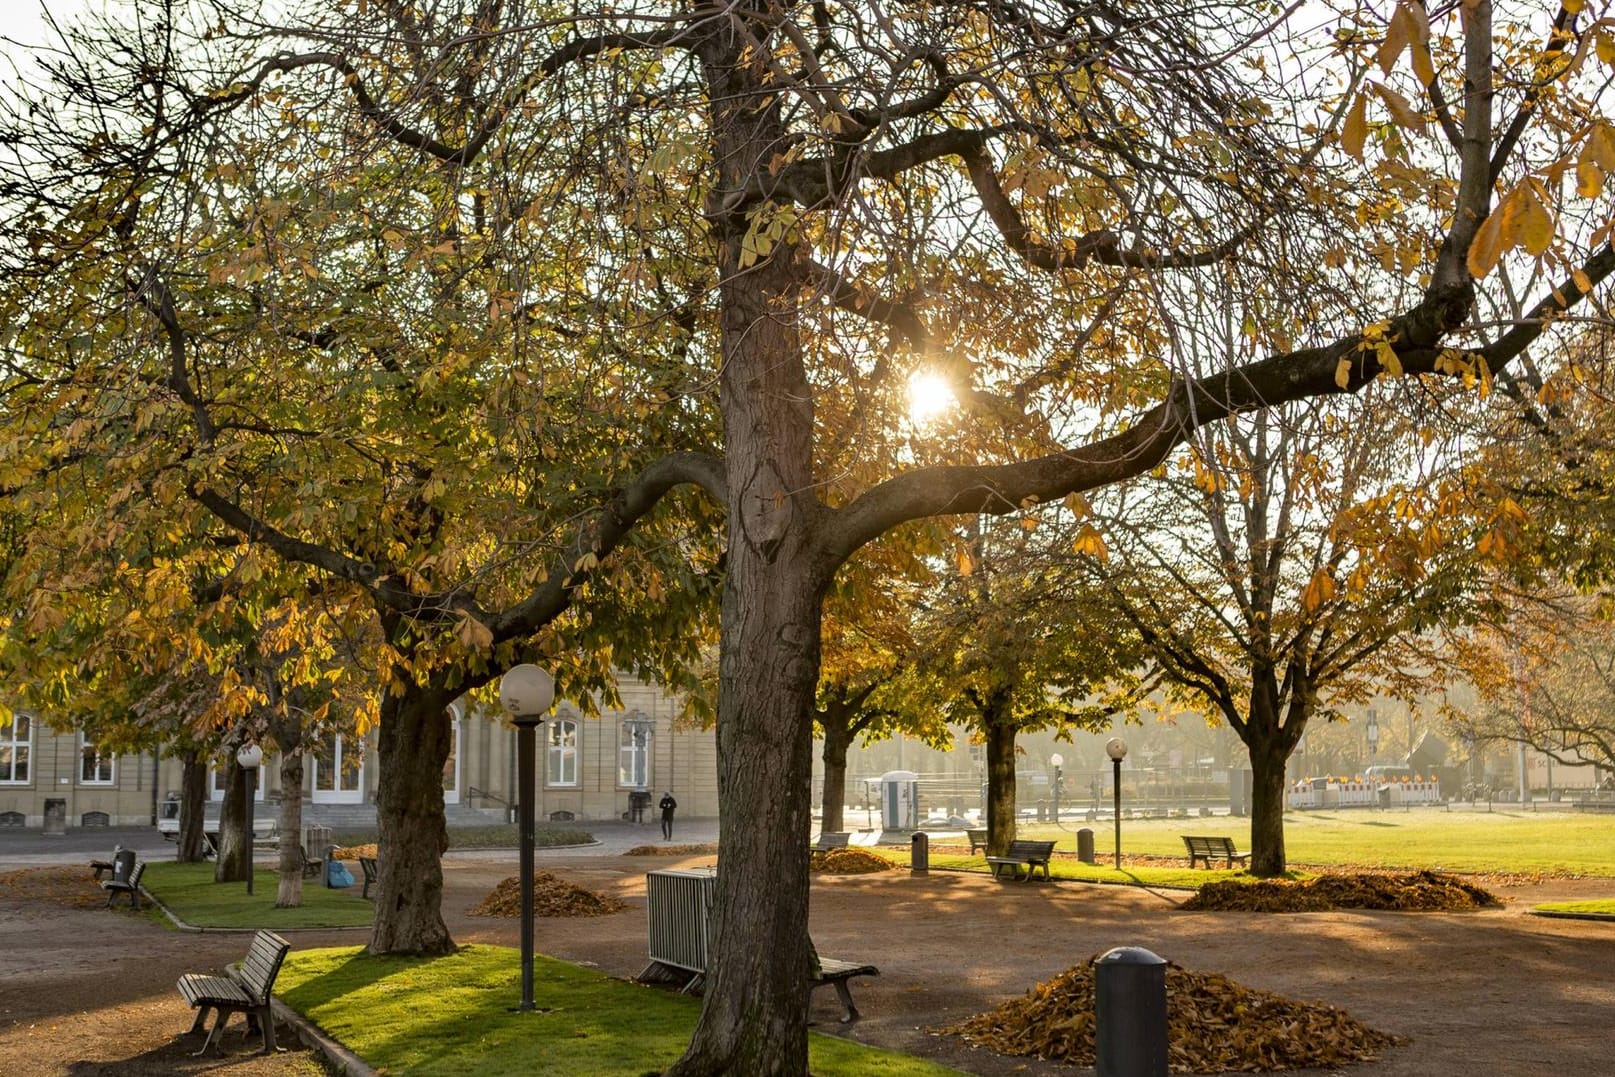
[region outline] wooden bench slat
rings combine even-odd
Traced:
[[[270,1006],[272,987],[290,947],[284,939],[269,931],[258,931],[241,964],[227,970],[224,976],[188,972],[180,978],[177,985],[179,992],[198,1013],[191,1032],[204,1031],[209,1010],[217,1012],[216,1022],[197,1054],[205,1053],[231,1013],[240,1012],[247,1014],[249,1032],[255,1024],[262,1030],[265,1054],[275,1051],[274,1022]]]
[[[1041,866],[1045,879],[1050,879],[1049,864],[1056,841],[1014,840],[1002,856],[987,856],[986,860],[996,879],[1000,877],[1002,869],[1011,867],[1014,877],[1021,877],[1020,870],[1024,865],[1026,872],[1023,881],[1030,881],[1036,873],[1037,868]]]
[[[1245,861],[1249,859],[1249,853],[1236,850],[1231,838],[1220,836],[1183,835],[1182,839],[1189,854],[1191,868],[1196,866],[1197,861],[1203,861],[1206,868],[1210,869],[1212,857],[1224,858],[1231,869],[1237,861]]]

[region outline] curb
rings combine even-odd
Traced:
[[[377,1071],[340,1043],[327,1035],[313,1023],[278,998],[271,998],[272,1018],[289,1026],[303,1044],[321,1055],[334,1072],[345,1077],[378,1077]]]
[[[1609,922],[1615,922],[1615,914],[1532,909],[1530,914],[1545,918]]]

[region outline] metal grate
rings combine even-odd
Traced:
[[[715,873],[711,871],[687,870],[662,870],[647,872],[647,909],[650,958],[663,964],[696,973],[705,973],[708,951],[708,919],[712,905]]]

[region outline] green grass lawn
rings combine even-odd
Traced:
[[[1615,899],[1577,901],[1545,903],[1535,906],[1533,912],[1553,913],[1582,916],[1597,916],[1615,919]]]
[[[279,874],[271,870],[258,869],[254,878],[255,895],[248,897],[244,883],[214,883],[214,865],[149,861],[141,884],[184,922],[195,927],[228,928],[312,928],[368,925],[373,919],[373,903],[360,897],[358,886],[347,890],[327,889],[316,880],[304,879],[303,904],[300,908],[280,909],[274,907]]]
[[[538,1012],[519,1014],[510,1011],[520,999],[520,955],[512,948],[474,945],[438,959],[366,956],[359,947],[292,951],[279,975],[276,994],[374,1067],[386,1073],[452,1077],[527,1077],[542,1058],[542,1072],[560,1077],[633,1077],[662,1071],[684,1052],[699,1009],[699,1001],[672,991],[633,984],[540,955],[535,958],[534,991]],[[944,1077],[959,1072],[935,1064],[824,1035],[810,1034],[810,1068],[816,1077]]]
[[[1290,812],[1285,815],[1286,853],[1291,865],[1322,866],[1332,865],[1412,870],[1434,868],[1465,872],[1563,871],[1582,875],[1615,877],[1615,828],[1606,816],[1564,812],[1442,810],[1425,808],[1408,811],[1364,809],[1347,811]],[[1182,834],[1230,836],[1241,850],[1249,850],[1249,822],[1245,818],[1122,820],[1122,849],[1126,853],[1184,856]],[[1076,827],[1092,826],[1101,863],[1113,852],[1111,823],[1103,820],[1092,824],[1065,823],[1060,830],[1049,824],[1021,825],[1018,837],[1058,841],[1057,849],[1074,854]]]

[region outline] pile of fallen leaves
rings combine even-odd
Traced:
[[[626,907],[625,903],[611,896],[598,893],[573,885],[547,872],[537,872],[534,876],[534,916],[572,917],[609,915]],[[487,897],[470,911],[470,915],[485,916],[519,917],[521,913],[520,879],[511,876],[497,884]]]
[[[376,859],[378,855],[376,844],[361,845],[336,848],[331,855],[334,860],[356,860],[362,857]]]
[[[106,904],[106,894],[94,882],[93,873],[87,862],[83,865],[68,867],[51,867],[17,870],[0,874],[0,897],[33,900],[79,908],[89,908]]]
[[[1216,911],[1298,912],[1358,909],[1409,911],[1459,911],[1502,904],[1492,893],[1457,876],[1427,871],[1406,874],[1331,874],[1305,880],[1264,880],[1252,883],[1226,881],[1206,883],[1180,907],[1187,910]]]
[[[628,849],[623,855],[636,856],[675,856],[708,855],[717,853],[717,843],[706,843],[702,844],[656,845],[641,845]]]
[[[863,849],[847,847],[813,853],[810,863],[810,870],[830,874],[861,874],[892,870],[896,866],[892,861]]]
[[[1268,992],[1246,988],[1220,975],[1195,973],[1168,962],[1166,974],[1169,1068],[1177,1073],[1261,1072],[1312,1067],[1328,1067],[1376,1059],[1378,1050],[1407,1041],[1367,1027],[1343,1011],[1323,1004],[1299,1002]],[[1004,1053],[1087,1066],[1095,1064],[1095,1003],[1094,958],[998,1008],[939,1031],[962,1036],[969,1042]]]

